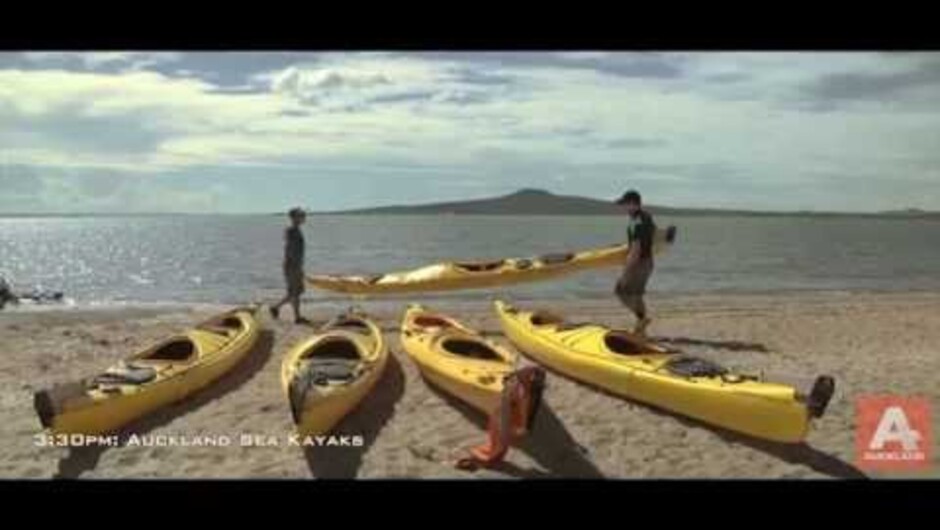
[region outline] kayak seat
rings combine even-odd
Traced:
[[[479,341],[456,338],[450,338],[444,340],[442,344],[443,348],[450,353],[463,357],[480,360],[486,360],[499,361],[503,358],[497,354],[491,347]]]
[[[547,265],[555,265],[565,263],[572,260],[574,257],[574,253],[553,253],[549,254],[546,254],[539,257],[539,261]]]
[[[515,262],[515,268],[518,270],[527,270],[533,266],[533,260],[522,258],[524,259],[517,259]]]
[[[361,356],[356,346],[352,341],[341,338],[327,338],[305,353],[301,358],[302,364],[298,378],[316,385],[327,385],[330,381],[343,382],[350,381],[356,376],[357,370],[362,361]]]
[[[332,381],[337,382],[346,382],[354,379],[357,373],[357,369],[360,364],[360,360],[345,359],[337,358],[311,358],[302,369],[303,377],[308,378],[313,384],[320,385],[325,385]]]
[[[606,346],[611,352],[623,355],[634,355],[648,353],[650,352],[636,342],[634,338],[627,333],[615,331],[610,331],[605,335],[604,340]]]
[[[330,382],[339,383],[347,383],[356,379],[359,374],[360,361],[356,360],[336,358],[315,358],[304,361],[299,370],[289,384],[288,390],[292,416],[295,422],[299,422],[304,404],[308,398],[320,395],[317,387],[327,387]]]
[[[156,370],[150,367],[127,365],[119,370],[109,371],[94,378],[95,385],[140,385],[151,381],[156,378]]]
[[[691,356],[682,356],[670,360],[665,366],[666,370],[672,374],[684,377],[718,377],[726,375],[729,371],[725,368],[709,360]]]
[[[375,274],[377,275],[372,275],[365,278],[365,282],[370,285],[373,285],[377,283],[382,279],[383,279],[385,275],[383,274]]]

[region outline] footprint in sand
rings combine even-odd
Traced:
[[[168,450],[163,447],[158,447],[153,449],[150,453],[149,457],[155,459],[160,459],[168,454]]]
[[[138,464],[141,460],[141,456],[137,454],[128,454],[118,458],[117,463],[120,466],[134,466]]]

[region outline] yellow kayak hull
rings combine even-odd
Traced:
[[[488,262],[443,262],[415,269],[374,276],[340,275],[311,275],[306,280],[313,287],[347,294],[374,295],[487,288],[516,283],[542,281],[584,270],[617,266],[621,266],[625,261],[628,249],[627,243],[573,253],[529,258],[513,258]],[[673,244],[675,236],[675,227],[657,230],[654,239],[654,253],[661,253]]]
[[[504,377],[512,372],[518,360],[518,355],[485,338],[476,331],[445,315],[429,311],[420,305],[414,304],[406,308],[401,325],[401,342],[404,350],[416,365],[424,378],[433,385],[484,413],[491,414],[499,407]]]
[[[760,381],[728,373],[721,376],[699,376],[677,375],[669,363],[678,356],[623,331],[612,330],[596,325],[568,325],[560,318],[545,312],[521,311],[501,301],[496,301],[495,307],[504,333],[521,352],[541,364],[559,373],[618,395],[730,430],[773,441],[795,443],[804,440],[814,413],[807,404],[807,399],[790,386]]]
[[[183,400],[195,392],[209,386],[236,366],[254,347],[260,335],[261,328],[254,315],[255,309],[242,308],[222,314],[184,333],[162,341],[152,347],[127,357],[96,377],[38,392],[34,395],[34,406],[44,428],[53,434],[99,435],[113,432],[167,405]],[[131,372],[142,375],[146,382],[130,382],[125,377]]]
[[[381,378],[388,362],[389,352],[381,330],[367,315],[342,315],[331,324],[325,326],[292,348],[282,362],[281,377],[282,388],[290,404],[297,434],[301,436],[316,436],[328,433],[345,417],[354,410],[373,389]],[[349,359],[349,379],[340,381],[312,372],[318,368],[310,361],[329,362],[330,358]]]

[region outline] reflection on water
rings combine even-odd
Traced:
[[[280,268],[283,220],[274,216],[170,216],[164,217],[0,218],[0,271],[22,291],[36,287],[62,291],[80,304],[124,302],[179,302],[234,303],[276,296],[282,288]],[[857,218],[712,218],[678,217],[657,219],[659,225],[679,225],[678,245],[659,260],[651,288],[666,292],[761,291],[804,289],[871,290],[940,289],[940,225],[936,221]],[[327,216],[310,218],[304,228],[308,247],[307,272],[379,272],[412,267],[443,259],[483,259],[541,254],[609,244],[624,238],[624,220],[612,217],[553,217],[435,216],[379,217]],[[617,272],[613,269],[583,273],[554,282],[512,286],[512,296],[561,298],[608,297]],[[439,294],[442,298],[483,298],[493,296],[494,290]],[[344,297],[331,293],[310,291],[310,298],[340,301]]]

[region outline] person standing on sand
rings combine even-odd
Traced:
[[[651,321],[644,300],[646,286],[654,270],[653,254],[652,250],[655,225],[652,215],[642,208],[641,194],[634,190],[629,190],[615,203],[624,206],[628,214],[627,236],[629,248],[623,272],[615,287],[615,293],[622,303],[634,313],[638,319],[633,332],[644,337],[646,330]]]
[[[0,309],[3,309],[7,303],[18,303],[18,297],[14,295],[6,280],[3,276],[0,276]]]
[[[306,213],[300,208],[293,208],[287,213],[291,224],[284,232],[285,248],[283,270],[286,282],[287,292],[284,298],[276,304],[270,307],[270,312],[273,319],[278,319],[280,308],[289,301],[294,311],[295,324],[307,324],[311,322],[300,315],[300,298],[304,291],[304,274],[303,270],[305,246],[304,237],[300,227],[306,221]]]

